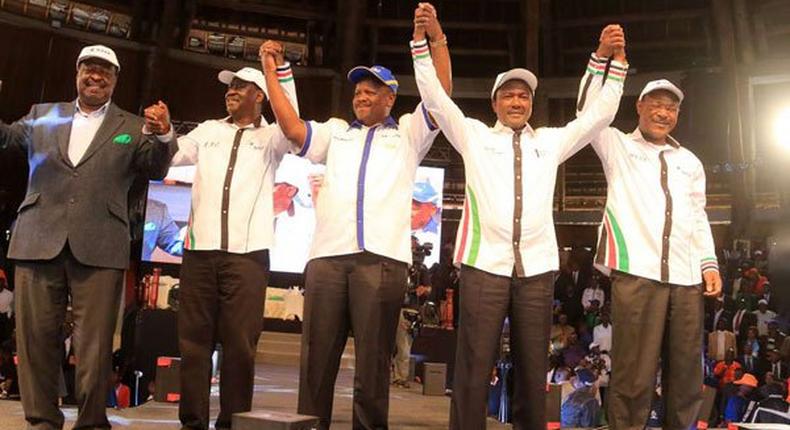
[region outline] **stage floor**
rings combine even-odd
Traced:
[[[392,387],[390,393],[390,428],[397,430],[417,429],[422,430],[443,430],[448,428],[449,396],[422,396],[421,385],[414,383],[410,389]],[[297,400],[298,367],[292,366],[258,364],[256,370],[253,408],[295,413]],[[114,428],[133,430],[180,429],[177,414],[177,405],[165,403],[149,402],[139,407],[122,410],[108,410],[108,416]],[[332,428],[342,430],[351,429],[351,417],[353,382],[353,370],[340,369],[336,389]],[[2,400],[0,404],[0,430],[17,430],[26,428],[20,401]],[[76,417],[76,409],[68,408],[63,410],[67,420],[65,428],[70,429]],[[218,387],[214,386],[212,392],[212,419],[218,411]],[[507,429],[513,428],[489,418],[488,429]]]

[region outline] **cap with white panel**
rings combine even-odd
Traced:
[[[513,80],[520,80],[525,82],[531,90],[534,95],[538,85],[537,77],[533,73],[526,69],[520,68],[515,68],[506,72],[500,73],[496,78],[491,93],[491,98],[493,99],[497,90],[508,81]]]
[[[668,91],[672,93],[678,97],[678,102],[681,104],[684,98],[684,94],[678,87],[668,80],[664,79],[661,79],[648,82],[640,94],[639,99],[641,102],[645,95],[654,91],[660,90],[664,90]]]
[[[77,67],[79,67],[80,63],[86,60],[93,58],[100,59],[109,63],[116,67],[119,72],[121,68],[115,52],[109,47],[102,45],[91,45],[83,48],[80,53],[76,62]]]
[[[245,67],[235,72],[228,70],[224,70],[218,73],[218,80],[222,83],[228,85],[232,82],[235,77],[241,80],[255,84],[257,86],[268,96],[266,89],[266,84],[264,76],[260,70],[250,67]]]

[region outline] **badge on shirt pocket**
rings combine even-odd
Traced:
[[[113,143],[121,145],[127,145],[131,143],[132,142],[132,138],[130,134],[126,133],[118,135],[117,135],[112,139]]]

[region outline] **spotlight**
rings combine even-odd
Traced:
[[[777,117],[774,124],[774,133],[775,139],[778,145],[786,150],[790,151],[790,107],[786,107]]]

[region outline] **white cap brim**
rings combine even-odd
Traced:
[[[119,72],[121,67],[116,55],[112,49],[103,45],[93,45],[91,46],[87,46],[82,49],[77,59],[76,66],[78,67],[81,62],[94,58],[102,60],[116,67]]]
[[[508,81],[515,80],[520,80],[525,82],[534,94],[538,85],[537,77],[533,73],[526,69],[520,68],[515,68],[500,74],[496,77],[494,85],[491,91],[491,98],[493,99],[497,90]]]
[[[237,78],[243,81],[252,83],[259,87],[264,93],[268,97],[265,80],[262,73],[258,72],[253,77],[253,74],[245,71],[246,69],[255,70],[251,68],[244,68],[236,72],[225,70],[220,71],[217,76],[220,82],[226,85],[230,85],[234,78]]]
[[[682,103],[684,97],[684,93],[675,85],[671,82],[665,79],[661,79],[648,82],[645,86],[640,94],[639,99],[641,102],[645,95],[658,90],[663,90],[668,91],[678,97],[678,103]]]

